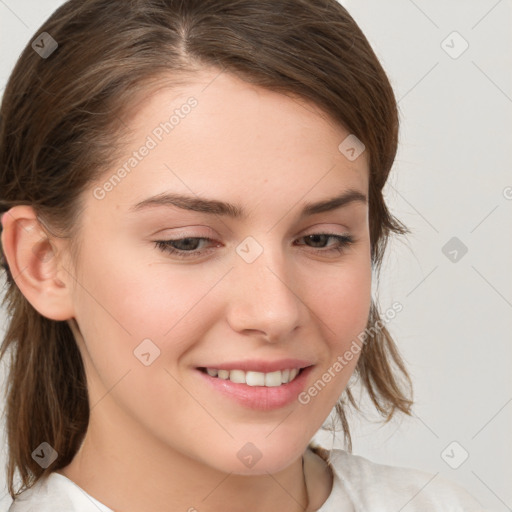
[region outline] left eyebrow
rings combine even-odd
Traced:
[[[172,193],[163,193],[145,199],[129,208],[129,212],[137,211],[152,207],[164,206],[169,207],[176,207],[187,210],[216,215],[226,216],[237,219],[247,218],[247,213],[241,205],[210,199]],[[329,211],[346,206],[354,202],[367,203],[367,196],[358,190],[350,189],[340,195],[327,199],[316,202],[305,203],[301,212],[300,217],[301,218]]]

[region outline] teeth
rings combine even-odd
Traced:
[[[240,370],[233,370],[229,372],[229,378],[232,382],[239,383],[245,383],[246,379],[245,372],[244,372]]]
[[[229,376],[230,372],[226,370],[218,370],[218,378],[225,380],[229,379]]]
[[[265,376],[265,386],[270,387],[276,387],[281,385],[282,384],[281,379],[282,381],[282,372],[280,371],[276,371],[274,372],[266,373]]]
[[[260,372],[249,371],[247,372],[242,372],[245,376],[245,381],[247,385],[252,386],[264,386],[265,384],[265,374]]]
[[[209,376],[219,378],[223,380],[230,380],[235,383],[246,384],[250,386],[254,386],[277,387],[290,382],[296,378],[300,370],[296,368],[266,373],[251,371],[244,372],[246,371],[236,369],[231,371],[227,370],[220,370],[212,368],[205,368]]]

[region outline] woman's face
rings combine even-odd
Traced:
[[[299,457],[340,396],[355,367],[359,352],[354,342],[366,326],[371,298],[371,267],[367,201],[368,171],[366,155],[337,149],[350,133],[326,119],[313,105],[250,85],[228,74],[204,70],[189,85],[149,92],[128,124],[133,131],[123,159],[84,193],[78,266],[69,270],[75,277],[72,296],[90,394],[91,420],[89,431],[113,450],[130,448],[146,459],[176,453],[225,472],[256,474],[280,471]],[[311,206],[345,196],[345,200],[325,208]]]

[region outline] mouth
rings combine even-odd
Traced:
[[[283,362],[274,364],[247,364],[245,369],[239,368],[237,364],[229,364],[230,368],[196,367],[196,373],[211,391],[223,401],[227,400],[226,404],[236,404],[245,408],[263,412],[280,409],[299,403],[297,399],[299,394],[305,389],[315,365],[304,363],[294,362],[290,360],[287,364]]]
[[[254,371],[246,371],[239,369],[227,370],[223,369],[209,368],[202,367],[198,369],[213,378],[230,381],[237,384],[244,384],[253,387],[259,386],[263,387],[280,387],[290,383],[295,380],[305,368],[289,368],[266,373]]]

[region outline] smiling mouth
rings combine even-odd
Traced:
[[[224,380],[228,380],[234,383],[243,384],[254,387],[258,386],[271,387],[279,387],[289,383],[296,379],[299,374],[303,371],[303,368],[293,368],[275,371],[266,373],[253,371],[246,371],[237,369],[231,370],[227,370],[211,368],[205,368],[203,367],[198,369],[213,378]]]

